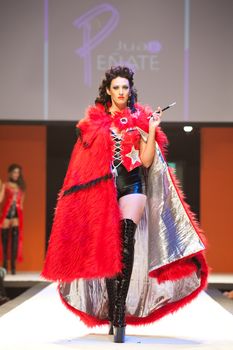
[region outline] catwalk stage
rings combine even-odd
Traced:
[[[89,329],[82,324],[77,317],[68,311],[61,303],[57,293],[55,284],[44,284],[37,274],[18,274],[14,276],[7,275],[5,281],[6,285],[10,283],[19,283],[33,282],[34,286],[21,296],[3,305],[0,309],[0,350],[55,350],[76,349],[85,350],[92,349],[96,350],[113,349],[154,349],[158,350],[173,349],[197,350],[202,349],[218,350],[222,349],[233,350],[233,314],[220,305],[215,299],[203,291],[196,300],[174,314],[167,316],[151,325],[143,327],[137,327],[127,326],[126,344],[114,344],[111,336],[107,335],[108,330],[106,326]],[[212,284],[220,283],[224,278],[212,276]],[[232,277],[225,282],[232,285]]]

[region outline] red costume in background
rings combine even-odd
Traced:
[[[17,257],[17,261],[20,262],[22,261],[22,252],[23,230],[23,214],[21,206],[23,194],[23,192],[19,187],[16,192],[12,187],[6,184],[5,190],[5,194],[3,203],[1,206],[0,225],[0,229],[2,229],[2,225],[4,220],[5,220],[13,202],[15,197],[17,214],[19,222],[19,233],[18,242]],[[9,244],[8,256],[10,257],[11,255],[11,244]],[[0,260],[2,257],[2,247],[0,250]]]
[[[110,135],[110,128],[113,121],[110,114],[106,112],[103,106],[99,104],[88,109],[86,117],[78,123],[79,136],[74,148],[64,183],[59,195],[48,249],[42,275],[47,279],[59,282],[59,292],[63,302],[89,326],[108,323],[108,300],[104,278],[114,276],[122,271],[120,227],[120,215],[113,175],[111,171],[111,164],[114,145]],[[206,286],[207,276],[207,267],[203,252],[205,248],[202,235],[192,214],[184,201],[175,179],[163,158],[167,142],[166,137],[158,127],[156,133],[156,157],[146,176],[148,205],[136,231],[135,260],[126,305],[126,319],[128,324],[145,324],[153,321],[178,308],[191,300]],[[135,114],[127,108],[114,117],[115,126],[123,132],[122,151],[123,164],[128,171],[141,164],[131,155],[137,152],[138,137],[142,137],[146,140],[148,132],[148,118],[152,113],[151,109],[137,105]]]

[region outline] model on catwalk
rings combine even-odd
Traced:
[[[8,169],[8,180],[5,184],[0,181],[0,205],[1,209],[0,220],[1,236],[2,248],[0,251],[2,255],[3,263],[3,267],[8,271],[8,254],[10,251],[11,269],[11,273],[14,274],[16,273],[16,260],[21,261],[22,259],[22,232],[23,210],[23,204],[25,193],[25,184],[22,173],[22,169],[20,165],[16,164],[11,164]]]
[[[88,108],[85,118],[78,123],[77,130],[78,138],[73,151],[67,173],[58,198],[50,241],[42,274],[45,278],[59,282],[59,292],[62,300],[67,307],[81,318],[84,323],[90,327],[110,323],[110,334],[114,333],[114,342],[124,342],[126,324],[140,325],[150,323],[179,308],[194,298],[206,286],[207,266],[203,253],[205,246],[202,234],[178,187],[174,176],[164,160],[167,138],[159,127],[162,112],[159,106],[155,113],[150,108],[138,104],[132,70],[124,66],[116,66],[107,71],[99,89],[99,94],[94,105]]]

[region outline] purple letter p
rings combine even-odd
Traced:
[[[84,61],[84,85],[91,86],[92,79],[91,68],[91,51],[100,43],[107,37],[111,34],[111,32],[117,27],[119,17],[119,13],[112,5],[108,4],[102,4],[93,8],[77,19],[73,23],[75,27],[79,28],[83,28],[83,46],[79,48],[75,51]],[[91,23],[92,19],[105,12],[110,12],[111,16],[108,21],[102,29],[96,34],[91,39]]]

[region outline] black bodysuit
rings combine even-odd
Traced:
[[[16,207],[16,202],[14,201],[11,206],[7,214],[6,218],[9,219],[18,218],[17,208]]]

